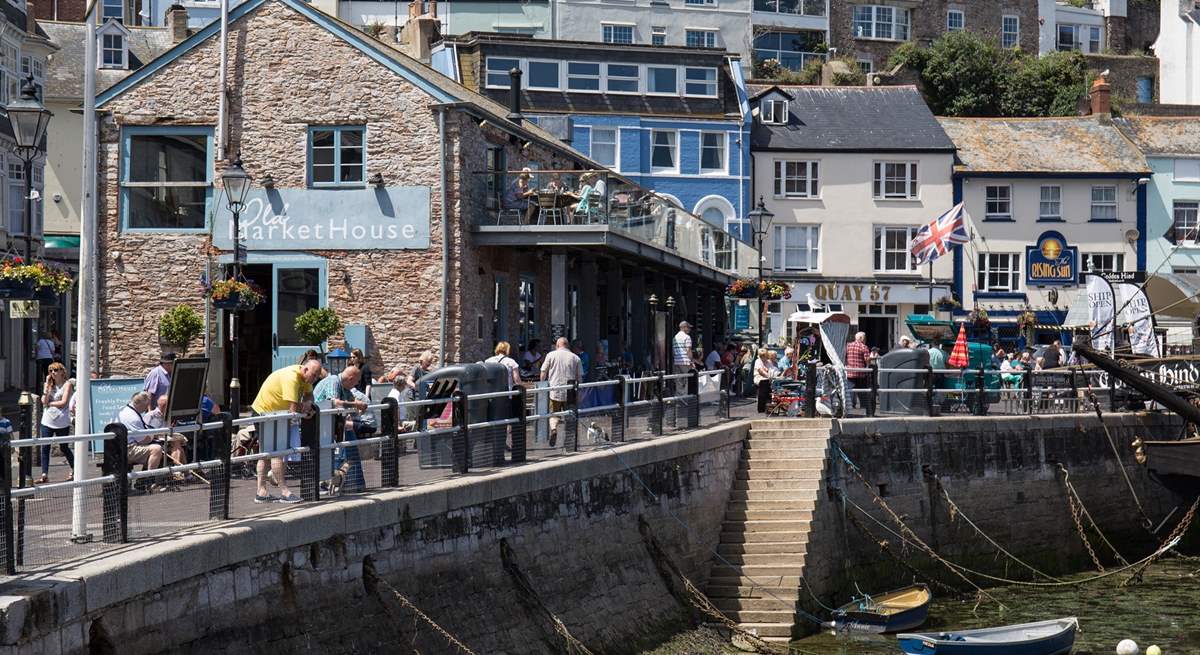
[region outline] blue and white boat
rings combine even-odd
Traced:
[[[1073,617],[1032,623],[971,630],[932,633],[898,634],[899,645],[906,655],[1066,655],[1071,652],[1078,627],[1077,619]]]

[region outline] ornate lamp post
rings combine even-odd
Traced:
[[[53,114],[47,110],[38,97],[37,87],[31,74],[23,84],[20,98],[7,104],[7,114],[11,125],[16,146],[13,151],[24,162],[25,192],[24,233],[24,254],[26,263],[31,265],[33,252],[33,208],[32,165],[40,151],[48,124]],[[35,315],[30,321],[26,333],[31,342],[34,325],[38,319]],[[27,374],[26,379],[33,377]],[[34,370],[34,364],[29,371]]]
[[[763,241],[774,217],[773,213],[766,209],[762,196],[760,196],[759,202],[747,215],[751,222],[751,226],[754,232],[756,248],[758,252],[758,264],[755,268],[758,282],[762,282],[765,258],[763,251]],[[757,339],[760,347],[765,346],[764,333],[764,298],[761,286],[757,289],[758,301],[758,314]]]
[[[240,213],[244,207],[248,193],[252,185],[253,178],[243,170],[240,152],[234,162],[224,170],[221,177],[227,201],[227,205],[233,216],[233,234],[234,252],[233,275],[235,280],[241,277],[241,268],[246,259],[246,252],[241,243],[240,232]],[[230,405],[234,419],[240,417],[240,395],[237,317],[236,311],[229,312],[231,357]]]

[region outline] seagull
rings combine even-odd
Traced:
[[[35,201],[40,200],[41,196],[37,189],[32,189],[30,195],[25,199]]]
[[[811,292],[806,292],[806,299],[810,309],[810,311],[821,311],[825,309],[824,305],[818,302],[814,297]]]

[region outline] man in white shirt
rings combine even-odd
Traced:
[[[679,330],[673,339],[672,344],[673,355],[672,359],[673,365],[673,373],[678,374],[691,372],[693,368],[692,358],[693,348],[693,343],[690,333],[691,326],[686,320],[679,323]],[[686,394],[687,383],[686,379],[680,378],[675,380],[675,396]]]
[[[539,379],[543,381],[548,381],[551,387],[565,386],[572,381],[582,381],[582,366],[580,358],[575,353],[571,351],[569,341],[564,337],[560,337],[556,342],[555,350],[544,356]],[[567,408],[567,391],[563,389],[550,391],[550,412],[564,412]],[[551,417],[549,441],[551,447],[555,447],[557,440],[557,430],[560,420],[556,417]]]
[[[722,367],[721,362],[721,344],[718,342],[714,344],[712,349],[707,356],[705,360],[705,366],[706,370],[718,370]]]
[[[130,434],[128,438],[128,450],[127,461],[129,465],[144,464],[149,469],[157,468],[162,464],[163,452],[162,446],[154,442],[153,436],[140,437]],[[147,391],[139,391],[132,396],[130,403],[126,404],[117,414],[116,421],[124,425],[129,431],[150,429],[150,425],[145,421],[144,416],[150,409],[151,397]]]

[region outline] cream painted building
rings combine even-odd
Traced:
[[[906,330],[904,316],[930,311],[929,266],[916,267],[907,245],[916,230],[954,206],[951,173],[955,148],[914,87],[807,87],[751,86],[754,194],[775,215],[763,242],[765,276],[788,283],[792,297],[769,305],[770,343],[777,343],[792,312],[808,308],[808,297],[847,313],[858,328],[868,333],[868,343],[885,351],[894,347]],[[952,268],[949,255],[934,262],[934,301],[948,294]]]
[[[1159,61],[1160,71],[1160,101],[1165,104],[1200,104],[1200,6],[1193,0],[1161,0],[1159,33],[1153,50]]]
[[[1146,271],[1146,195],[1150,171],[1144,156],[1114,125],[1106,112],[1091,116],[1041,119],[946,118],[938,119],[959,150],[955,173],[955,193],[972,219],[973,241],[955,256],[954,279],[966,312],[977,306],[986,310],[1002,345],[1009,347],[1016,341],[1016,317],[1024,310],[1036,311],[1039,324],[1058,325],[1065,319],[1068,306],[1079,292],[1078,273],[1090,271],[1125,272]],[[1039,341],[1070,338],[1063,330],[1038,330]],[[1059,267],[1038,268],[1052,254]],[[1053,239],[1059,246],[1039,247]]]

